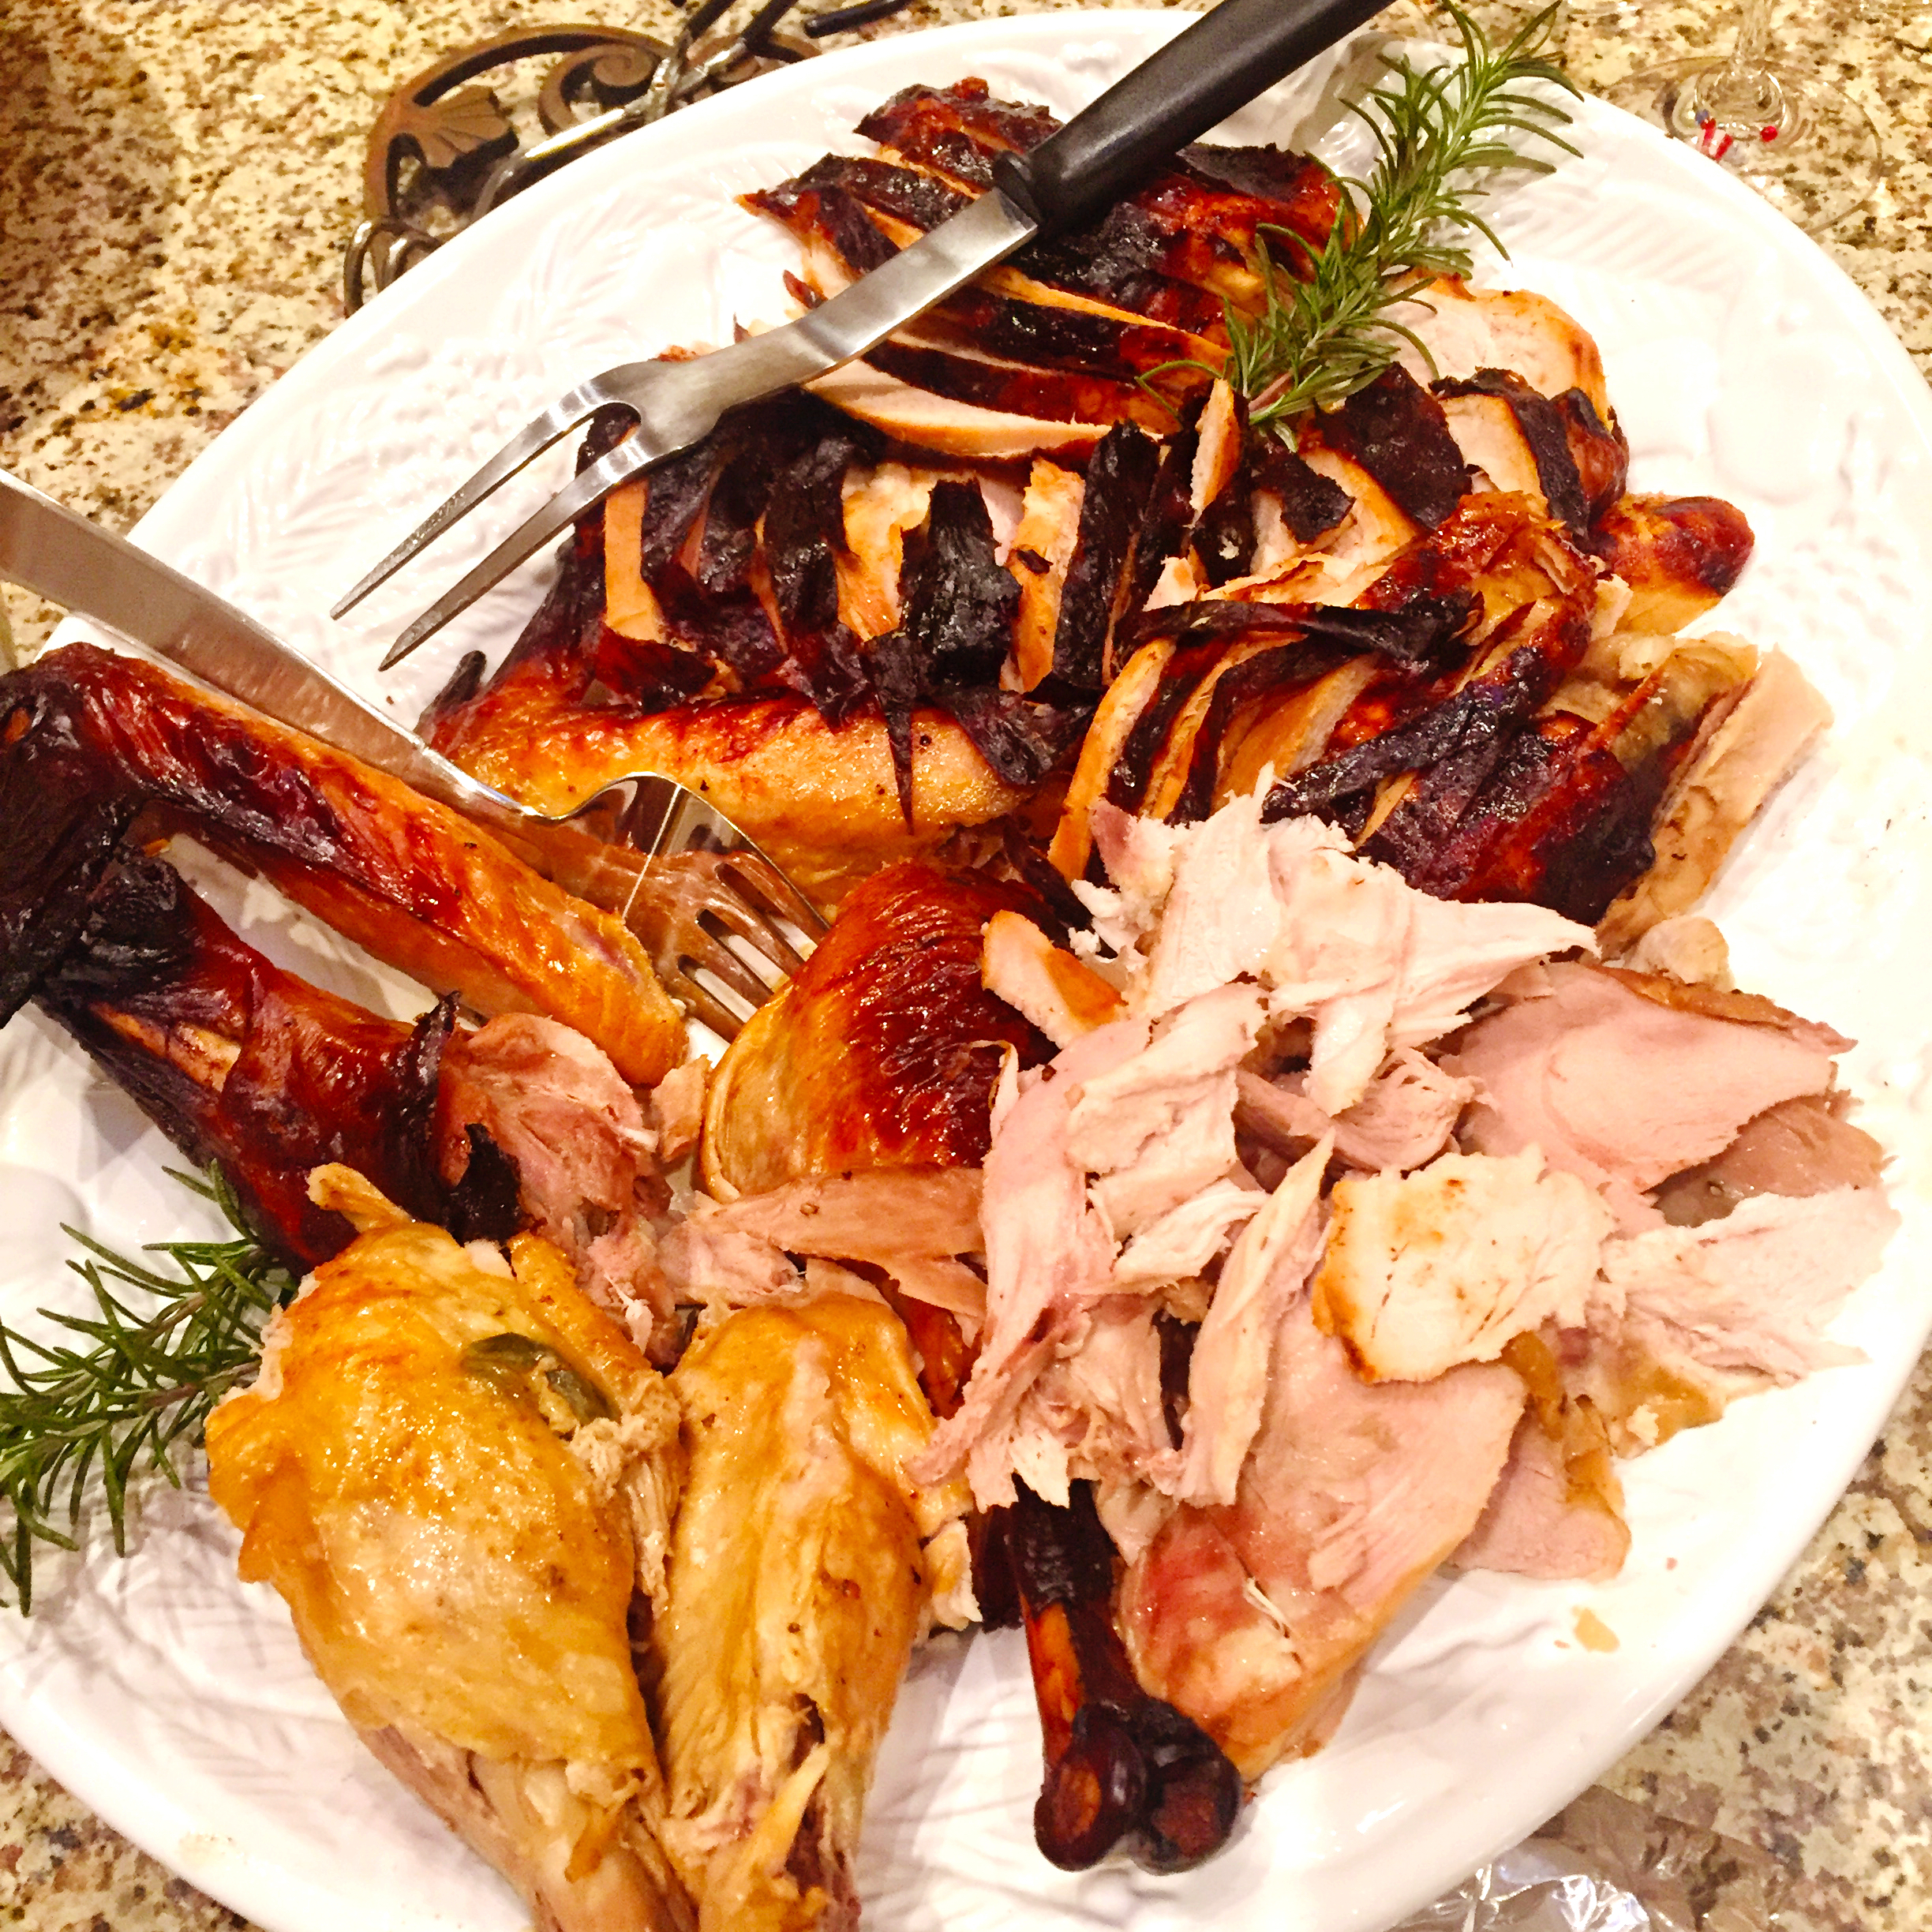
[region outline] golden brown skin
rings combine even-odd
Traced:
[[[1050,1056],[1050,1045],[981,983],[982,930],[995,911],[1035,909],[1024,893],[979,873],[949,873],[916,861],[878,874],[852,894],[804,968],[754,1017],[718,1065],[709,1095],[701,1171],[709,1191],[726,1200],[807,1177],[882,1166],[975,1166],[983,1160],[990,1135],[989,1103],[1004,1042],[1020,1051],[1026,1065]]]
[[[913,824],[908,827],[900,807],[883,720],[873,712],[832,727],[803,696],[723,699],[642,714],[575,703],[546,678],[506,679],[485,696],[432,728],[436,747],[481,779],[546,812],[573,810],[619,776],[644,769],[665,774],[699,792],[739,826],[814,899],[829,908],[881,867],[929,851],[959,829],[1002,817],[1026,796],[1000,781],[949,715],[923,710],[913,717]]]
[[[634,1084],[653,1084],[683,1058],[683,1024],[638,941],[620,919],[568,895],[470,821],[346,754],[144,662],[87,644],[72,644],[0,681],[0,754],[28,766],[47,743],[80,743],[102,788],[116,788],[265,875],[325,923],[438,992],[455,991],[486,1013],[526,1010],[553,1017],[594,1041]]]
[[[1755,539],[1743,513],[1723,499],[1627,496],[1605,513],[1592,534],[1605,568],[1629,585],[1634,594],[1620,623],[1628,630],[1672,633],[1713,607],[1734,586],[1750,555]]]
[[[315,1669],[373,1750],[523,1890],[541,1926],[573,1932],[651,1932],[689,1926],[690,1912],[654,1836],[663,1787],[631,1649],[633,1596],[657,1579],[679,1470],[676,1410],[664,1383],[614,1321],[580,1296],[564,1257],[534,1236],[513,1243],[514,1278],[486,1270],[442,1230],[410,1222],[346,1168],[317,1170],[317,1200],[370,1230],[317,1271],[315,1286],[276,1319],[256,1385],[218,1407],[207,1428],[211,1492],[243,1533],[241,1575],[278,1588]]]
[[[651,1640],[662,1668],[658,1699],[670,1810],[662,1837],[698,1905],[702,1932],[796,1932],[856,1926],[859,1908],[850,1870],[873,1759],[929,1602],[957,1589],[964,1560],[961,1490],[923,1491],[904,1473],[933,1428],[901,1324],[883,1305],[833,1294],[797,1307],[739,1309],[691,1346],[670,1379],[683,1412],[690,1474],[676,1526],[665,1608]]]

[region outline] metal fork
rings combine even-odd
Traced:
[[[726,1039],[806,960],[826,923],[790,878],[732,822],[691,789],[662,775],[640,773],[620,777],[568,814],[544,815],[492,792],[490,826],[556,883],[623,916],[646,948],[659,978],[693,1017]]]
[[[578,385],[536,417],[362,578],[331,612],[339,618],[550,447],[603,408],[620,406],[636,419],[634,433],[588,466],[405,629],[382,663],[385,670],[622,484],[710,434],[727,410],[820,376],[864,353],[1038,236],[1050,238],[1095,218],[1155,167],[1376,13],[1385,0],[1222,0],[1033,149],[998,156],[990,189],[818,305],[786,324],[691,359],[625,363]]]
[[[481,782],[380,713],[236,608],[143,551],[0,470],[0,581],[16,582],[178,664],[206,683],[390,775],[491,830],[545,877],[621,917],[641,941],[667,988],[695,1018],[728,1039],[807,955],[826,924],[808,900],[743,831],[698,794],[658,773],[622,775],[571,813],[546,815]]]

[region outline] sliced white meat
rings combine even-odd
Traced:
[[[1116,990],[1074,956],[1055,946],[1037,926],[1018,912],[1001,909],[987,922],[983,941],[982,979],[985,987],[1034,1024],[1058,1047],[1065,1047],[1082,1035],[1122,1016],[1125,1009]]]
[[[1007,565],[1021,593],[1014,626],[1013,663],[1017,688],[1030,691],[1050,672],[1067,567],[1076,546],[1085,485],[1083,476],[1041,458],[1034,461]]]
[[[1581,1445],[1552,1435],[1536,1413],[1526,1413],[1517,1429],[1507,1463],[1475,1528],[1449,1559],[1460,1569],[1500,1571],[1541,1580],[1608,1581],[1621,1570],[1631,1537],[1622,1511],[1622,1488],[1615,1473],[1601,1425],[1587,1404],[1578,1410],[1595,1440]]]
[[[1426,1381],[1463,1362],[1496,1361],[1511,1340],[1553,1320],[1563,1327],[1582,1327],[1612,1215],[1591,1186],[1571,1174],[1547,1171],[1534,1149],[1511,1159],[1451,1154],[1410,1174],[1350,1177],[1336,1182],[1331,1203],[1335,1221],[1311,1293],[1316,1324],[1342,1340],[1358,1372],[1371,1381]]]
[[[1244,723],[1238,718],[1223,747],[1221,773],[1216,781],[1213,800],[1217,807],[1305,769],[1318,760],[1341,720],[1374,676],[1377,660],[1366,656],[1343,665],[1307,687],[1285,691],[1264,698]]]
[[[1698,743],[1673,777],[1652,828],[1657,860],[1610,908],[1598,928],[1605,954],[1623,953],[1659,920],[1689,909],[1709,887],[1738,836],[1831,722],[1831,709],[1788,656],[1769,651],[1750,683]]]
[[[1548,997],[1518,1001],[1470,1027],[1448,1065],[1483,1088],[1462,1130],[1465,1144],[1482,1152],[1511,1155],[1536,1146],[1551,1166],[1577,1175],[1601,1190],[1627,1230],[1657,1226],[1661,1216],[1642,1195],[1671,1174],[1709,1159],[1729,1144],[1745,1122],[1780,1102],[1828,1089],[1834,1069],[1824,1040],[1779,1026],[1726,1019],[1645,997],[1625,977],[1589,965],[1559,962],[1547,968]],[[1709,993],[1707,989],[1680,988],[1686,996]]]
[[[1190,477],[1190,508],[1197,520],[1231,481],[1241,459],[1244,422],[1230,386],[1226,380],[1216,379],[1196,423],[1197,440]]]
[[[979,1251],[980,1171],[957,1169],[878,1169],[841,1177],[807,1178],[723,1206],[702,1200],[665,1237],[664,1264],[686,1298],[716,1305],[740,1306],[794,1297],[800,1285],[792,1256],[865,1264],[884,1270],[902,1294],[948,1309],[959,1317],[970,1341],[985,1320],[985,1287],[979,1276],[953,1256]],[[813,1288],[809,1267],[804,1286]]]
[[[1365,1653],[1420,1584],[1473,1529],[1503,1466],[1524,1397],[1521,1380],[1502,1366],[1469,1365],[1425,1384],[1365,1384],[1353,1373],[1341,1345],[1316,1330],[1305,1298],[1293,1303],[1278,1333],[1264,1413],[1231,1507],[1178,1511],[1125,1577],[1119,1601],[1120,1627],[1141,1683],[1200,1722],[1249,1779],[1293,1750],[1309,1748],[1334,1727]]]
[[[1253,1046],[1263,1017],[1264,995],[1255,986],[1232,984],[1204,994],[1155,1022],[1145,1047],[1129,1059],[1084,1080],[1073,1099],[1067,1125],[1067,1147],[1073,1159],[1094,1176],[1091,1198],[1118,1237],[1135,1234],[1238,1167],[1233,1122],[1236,1066]]]
[[[811,382],[807,387],[834,407],[911,447],[970,460],[1009,460],[1048,453],[1080,459],[1090,454],[1109,425],[1046,421],[981,407],[924,391],[860,362],[853,362]]]
[[[883,1257],[875,1264],[885,1269],[900,1295],[946,1309],[956,1317],[965,1342],[975,1342],[984,1326],[986,1316],[986,1285],[968,1266],[953,1260],[895,1252]]]
[[[1303,435],[1299,453],[1311,468],[1343,489],[1352,500],[1352,507],[1339,526],[1320,538],[1295,566],[1279,593],[1271,592],[1264,601],[1275,601],[1278,594],[1290,601],[1326,604],[1347,603],[1422,535],[1421,530],[1365,468],[1322,443],[1316,430]],[[1246,596],[1261,594],[1256,586],[1244,590]]]
[[[1144,1021],[1121,1020],[1090,1034],[1067,1049],[1050,1065],[1023,1077],[1016,1095],[1000,1106],[985,1167],[982,1212],[987,1275],[986,1335],[958,1410],[942,1422],[919,1465],[918,1481],[938,1482],[965,1467],[979,1507],[1013,1502],[1012,1432],[1021,1400],[1040,1372],[1085,1330],[1091,1309],[1110,1293],[1116,1245],[1100,1215],[1088,1202],[1086,1170],[1068,1151],[1069,1115],[1082,1084],[1130,1059],[1146,1046],[1148,1028]]]
[[[642,527],[649,489],[648,477],[621,486],[606,500],[604,513],[605,596],[605,622],[620,635],[641,641],[658,641],[668,635],[660,601],[641,574]]]
[[[1189,603],[1210,593],[1210,586],[1190,551],[1166,560],[1142,608],[1151,612]]]
[[[1289,1302],[1300,1294],[1321,1252],[1324,1215],[1320,1192],[1332,1145],[1323,1139],[1287,1174],[1243,1230],[1224,1264],[1207,1314],[1197,1332],[1189,1365],[1189,1401],[1180,1465],[1172,1492],[1184,1501],[1201,1504],[1234,1503],[1241,1472],[1260,1422],[1268,1380],[1272,1341]]]
[[[1237,1230],[1256,1214],[1269,1197],[1245,1175],[1218,1180],[1153,1221],[1130,1240],[1115,1264],[1114,1282],[1120,1288],[1143,1287],[1186,1279],[1200,1275],[1234,1239]]]
[[[1464,459],[1496,490],[1521,492],[1532,496],[1546,514],[1548,507],[1534,455],[1507,399],[1496,396],[1475,395],[1444,399],[1443,406],[1451,434]]]
[[[1306,1097],[1299,1076],[1278,1076],[1271,1080],[1244,1067],[1237,1071],[1236,1127],[1277,1155],[1297,1160],[1314,1143],[1335,1130],[1335,1120]]]
[[[1823,1331],[1851,1291],[1874,1271],[1900,1217],[1876,1189],[1840,1189],[1798,1199],[1765,1195],[1742,1203],[1727,1218],[1691,1229],[1661,1228],[1609,1243],[1603,1257],[1607,1299],[1625,1336],[1650,1343],[1660,1359],[1679,1354],[1712,1368],[1748,1370],[1788,1383],[1814,1368],[1858,1359],[1857,1354],[1827,1339]]]
[[[1413,346],[1404,348],[1400,361],[1425,386],[1437,377],[1470,377],[1486,367],[1517,373],[1533,388],[1552,398],[1574,388],[1583,389],[1601,418],[1608,421],[1608,401],[1600,354],[1592,338],[1567,313],[1547,298],[1529,291],[1473,290],[1460,280],[1444,279],[1431,284],[1413,301],[1398,306],[1391,315],[1417,336],[1430,353],[1428,360]]]
[[[889,461],[869,471],[856,467],[848,474],[843,493],[844,549],[834,554],[840,619],[862,639],[878,636],[896,627],[900,617],[900,586],[905,534],[925,521],[937,472]]]
[[[1353,1168],[1373,1172],[1407,1170],[1421,1166],[1444,1150],[1458,1118],[1474,1093],[1473,1084],[1453,1076],[1413,1049],[1403,1048],[1391,1056],[1360,1100],[1335,1118],[1327,1115],[1305,1095],[1304,1076],[1292,1073],[1267,1079],[1243,1069],[1239,1073],[1237,1126],[1278,1153],[1294,1158],[1323,1133],[1334,1133],[1335,1155]]]
[[[471,1154],[465,1128],[479,1125],[516,1167],[522,1206],[541,1233],[571,1257],[583,1291],[624,1321],[640,1345],[662,1354],[671,1342],[672,1294],[659,1267],[650,1216],[662,1188],[650,1155],[653,1142],[637,1095],[600,1049],[574,1030],[543,1016],[522,1013],[500,1016],[477,1031],[451,1038],[441,1061],[437,1127],[444,1178],[454,1183],[466,1171]]]
[[[1047,856],[1056,870],[1080,889],[1093,849],[1095,815],[1105,807],[1105,792],[1116,761],[1155,689],[1175,647],[1172,639],[1156,638],[1141,646],[1131,656],[1105,692],[1083,740]]]
[[[1604,1417],[1619,1455],[1641,1454],[1680,1429],[1717,1421],[1731,1400],[1776,1383],[1789,1383],[1811,1369],[1860,1358],[1822,1333],[1848,1294],[1875,1268],[1898,1217],[1877,1189],[1855,1188],[1795,1200],[1766,1195],[1743,1203],[1729,1216],[1694,1229],[1661,1228],[1608,1246],[1604,1273],[1612,1297],[1594,1309],[1586,1350],[1568,1376]]]
[[[1657,1190],[1656,1202],[1665,1220],[1675,1226],[1696,1226],[1728,1214],[1741,1201],[1761,1194],[1802,1197],[1847,1187],[1877,1188],[1881,1182],[1885,1151],[1879,1143],[1836,1110],[1844,1095],[1807,1095],[1773,1107],[1750,1121],[1714,1160],[1672,1177]]]

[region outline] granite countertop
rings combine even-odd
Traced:
[[[129,526],[219,431],[340,319],[340,247],[358,219],[365,137],[389,90],[447,51],[512,26],[578,18],[663,33],[676,16],[661,0],[537,0],[524,7],[473,0],[9,0],[0,11],[0,463],[117,529]],[[1758,1846],[1803,1879],[1812,1917],[1850,1932],[1917,1932],[1932,1912],[1932,1376],[1924,1365],[1851,1490],[1769,1604],[1684,1704],[1604,1780],[1658,1813]],[[1932,365],[1932,6],[1896,0],[1826,0],[1779,9],[1773,31],[1784,47],[1825,63],[1871,111],[1888,154],[1888,176],[1871,202],[1823,240],[1929,373]],[[95,1926],[160,1932],[242,1924],[118,1838],[9,1747],[0,1758],[0,1913],[33,1932]],[[1675,0],[1574,0],[1566,42],[1571,71],[1600,87],[1653,60],[1710,48],[1728,29],[1729,8]],[[1034,6],[922,0],[877,32]],[[54,615],[9,590],[6,605],[23,642],[43,636]]]

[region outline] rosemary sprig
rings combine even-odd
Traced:
[[[33,1553],[39,1542],[76,1548],[80,1520],[97,1481],[109,1515],[116,1552],[125,1554],[129,1482],[144,1472],[158,1472],[178,1488],[178,1446],[198,1441],[207,1417],[220,1395],[254,1370],[266,1320],[294,1290],[294,1279],[246,1227],[234,1191],[216,1166],[204,1179],[177,1173],[173,1177],[216,1204],[235,1232],[230,1239],[152,1243],[143,1252],[165,1254],[175,1271],[166,1274],[118,1255],[71,1228],[63,1228],[88,1254],[68,1264],[92,1290],[98,1313],[86,1316],[42,1310],[46,1318],[75,1339],[37,1340],[0,1324],[0,1360],[12,1387],[0,1389],[0,1493],[14,1513],[11,1537],[0,1533],[0,1566],[24,1615],[32,1611]],[[138,1307],[126,1297],[130,1289],[145,1297]]]
[[[1387,62],[1392,78],[1351,106],[1372,132],[1378,157],[1367,181],[1341,178],[1351,204],[1320,250],[1287,230],[1270,230],[1303,256],[1303,275],[1290,274],[1259,243],[1252,259],[1265,297],[1258,316],[1228,308],[1229,380],[1249,401],[1251,424],[1276,425],[1285,436],[1312,409],[1332,410],[1376,379],[1410,343],[1428,358],[1428,350],[1391,311],[1431,280],[1470,273],[1470,230],[1507,251],[1470,204],[1488,190],[1477,177],[1511,167],[1547,174],[1553,163],[1511,144],[1511,133],[1578,152],[1556,129],[1571,118],[1564,109],[1526,90],[1526,82],[1548,82],[1577,95],[1574,83],[1540,52],[1556,8],[1537,14],[1496,49],[1473,20],[1450,0],[1464,58],[1423,73],[1399,58]]]

